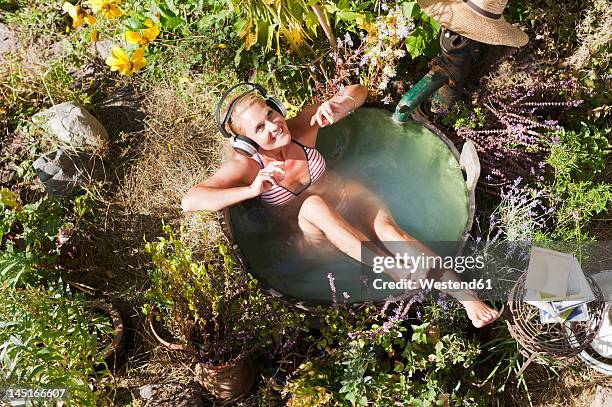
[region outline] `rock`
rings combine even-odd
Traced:
[[[145,407],[204,407],[202,396],[203,390],[196,383],[192,382],[186,386],[182,386],[174,384],[159,384],[153,385],[149,384],[139,388],[138,393],[143,400],[146,400]]]
[[[97,41],[95,44],[95,48],[100,58],[105,61],[107,57],[111,55],[111,50],[113,45],[113,41],[109,39],[106,39],[101,41]]]
[[[109,144],[109,137],[107,131],[97,119],[93,116],[81,105],[71,102],[65,102],[38,113],[34,115],[33,120],[36,124],[40,124],[44,129],[61,142],[77,149],[89,151],[98,154],[103,155],[108,150]]]
[[[8,54],[14,52],[18,50],[20,45],[16,35],[6,24],[0,23],[0,63],[4,61],[4,54]]]
[[[46,192],[51,196],[60,196],[64,197],[72,195],[79,188],[88,184],[92,180],[100,177],[103,173],[103,168],[101,160],[95,156],[84,152],[72,153],[67,153],[61,149],[57,149],[42,156],[34,162],[34,168],[38,176],[44,185]]]
[[[608,387],[598,386],[594,399],[590,407],[603,407],[612,406],[612,388]]]
[[[152,397],[154,392],[154,388],[152,385],[148,384],[143,386],[142,386],[138,389],[138,393],[142,399],[146,400],[150,400]]]

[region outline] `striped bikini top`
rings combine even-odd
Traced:
[[[297,196],[318,180],[324,172],[326,168],[326,164],[324,159],[320,153],[314,148],[305,146],[297,141],[293,140],[292,141],[301,146],[305,153],[307,158],[307,165],[309,176],[309,183],[296,193],[293,192],[280,185],[273,185],[271,189],[261,194],[261,198],[264,203],[277,206],[286,204],[293,198]],[[256,158],[261,168],[263,169],[264,165],[259,154],[256,154]]]

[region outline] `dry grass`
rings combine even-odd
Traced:
[[[612,378],[586,367],[582,361],[575,359],[567,362],[566,366],[559,371],[561,377],[542,378],[538,381],[534,381],[531,387],[534,407],[589,407],[592,402],[598,386],[612,386]]]
[[[584,17],[579,23],[577,27],[577,34],[580,42],[579,46],[568,60],[568,64],[575,69],[580,70],[593,65],[593,61],[600,61],[609,64],[610,56],[609,47],[612,42],[612,8],[607,0],[594,0],[592,7],[585,12]]]
[[[149,257],[143,252],[144,240],[153,240],[162,234],[161,228],[163,223],[169,224],[176,228],[183,222],[194,246],[207,230],[211,241],[220,237],[220,230],[214,216],[183,215],[180,206],[181,197],[193,186],[210,175],[219,164],[223,155],[223,140],[218,135],[211,117],[205,110],[195,108],[185,100],[178,97],[174,89],[157,87],[144,94],[132,94],[127,105],[103,103],[98,109],[115,128],[132,128],[132,133],[118,131],[116,135],[111,134],[111,151],[109,156],[117,159],[107,167],[108,180],[102,196],[97,197],[104,205],[104,209],[90,229],[90,235],[86,242],[80,265],[90,269],[103,267],[109,279],[115,280],[120,297],[130,282],[140,287],[146,278],[146,268],[149,264]],[[127,110],[142,113],[137,123],[117,124],[130,119],[121,113]]]

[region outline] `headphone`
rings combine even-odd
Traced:
[[[240,154],[250,157],[257,153],[259,146],[257,143],[248,137],[230,132],[226,128],[231,120],[231,115],[238,101],[252,92],[257,92],[263,97],[266,104],[285,117],[287,112],[283,104],[277,99],[268,95],[265,89],[260,85],[249,82],[243,82],[233,86],[223,94],[217,106],[215,114],[216,123],[219,130],[223,136],[230,139],[234,150]],[[242,85],[251,85],[250,89],[236,97],[231,103],[228,108],[225,117],[221,121],[221,112],[223,104],[225,100],[233,90]]]

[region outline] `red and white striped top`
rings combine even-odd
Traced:
[[[261,198],[264,203],[277,206],[286,204],[293,198],[297,196],[318,180],[324,172],[326,168],[326,164],[324,158],[315,148],[307,147],[296,141],[292,140],[303,148],[307,158],[307,164],[310,182],[299,191],[300,192],[295,193],[280,185],[273,185],[269,191],[264,192],[261,196]],[[257,159],[261,167],[264,168],[261,158],[257,154]]]

